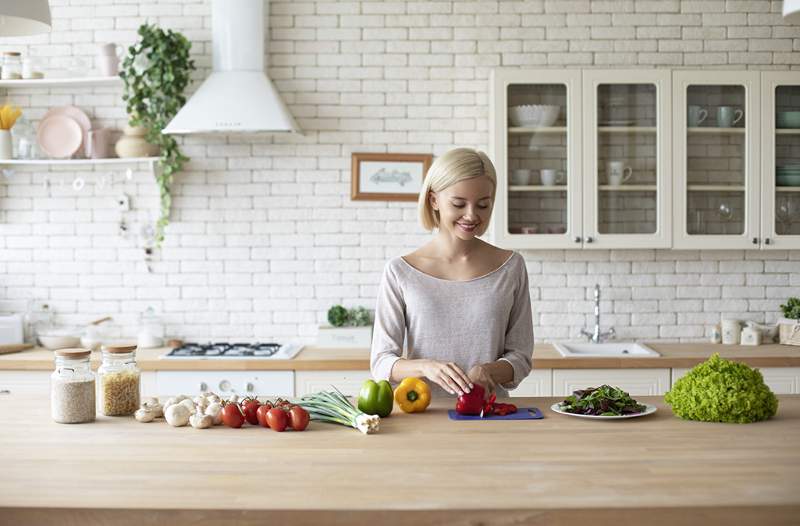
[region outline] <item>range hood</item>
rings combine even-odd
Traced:
[[[287,132],[302,133],[265,71],[265,36],[264,32],[265,10],[268,15],[268,0],[211,0],[212,28],[212,50],[213,68],[212,73],[165,128],[163,132],[169,134],[254,132],[267,132],[278,133]]]

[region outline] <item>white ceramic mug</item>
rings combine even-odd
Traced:
[[[700,125],[704,121],[705,121],[708,115],[708,112],[700,106],[694,105],[688,106],[687,125],[690,127],[696,127]]]
[[[511,181],[512,185],[527,185],[531,183],[532,173],[530,169],[514,169],[511,173]]]
[[[540,173],[542,185],[547,186],[553,186],[562,182],[564,173],[563,171],[554,169],[542,169]]]
[[[743,110],[729,106],[721,106],[717,108],[717,126],[723,128],[728,128],[738,123],[743,117]]]
[[[606,172],[609,186],[619,186],[628,181],[632,176],[632,168],[629,166],[625,166],[624,161],[608,161],[606,168]]]
[[[96,60],[97,68],[101,76],[116,76],[119,72],[119,66],[121,58],[124,52],[124,48],[114,43],[99,44]]]

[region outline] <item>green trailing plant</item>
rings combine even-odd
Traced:
[[[800,321],[800,298],[794,297],[789,297],[786,304],[781,304],[780,307],[785,318]]]
[[[368,326],[372,323],[370,311],[363,307],[357,307],[349,310],[340,305],[335,305],[328,310],[327,317],[330,324],[335,327],[352,326]]]
[[[169,222],[171,203],[171,188],[174,176],[189,159],[181,153],[176,138],[160,133],[185,103],[184,91],[190,80],[190,73],[196,68],[190,57],[191,42],[180,33],[162,29],[154,25],[144,24],[137,29],[141,41],[129,47],[120,75],[124,84],[123,98],[126,102],[130,126],[143,126],[147,129],[146,140],[161,149],[156,176],[160,197],[160,216],[156,225],[155,241],[158,247],[163,241],[165,228]]]

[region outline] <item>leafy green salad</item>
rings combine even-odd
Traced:
[[[575,391],[561,403],[561,410],[575,414],[602,416],[617,416],[637,414],[646,411],[646,406],[631,398],[628,393],[617,387],[603,385],[599,387],[594,387]]]

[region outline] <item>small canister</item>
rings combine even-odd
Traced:
[[[2,72],[0,75],[1,80],[17,80],[22,78],[22,66],[21,53],[19,52],[8,51],[3,53],[3,59]]]
[[[757,346],[761,344],[761,331],[755,327],[749,326],[742,329],[741,334],[741,345]]]
[[[140,407],[140,371],[135,360],[136,345],[103,345],[102,350],[102,363],[98,370],[98,398],[100,411],[107,416],[122,416],[131,415]]]
[[[721,338],[722,344],[731,345],[739,344],[740,340],[741,326],[740,320],[734,319],[723,319],[721,325],[721,332],[722,330]]]
[[[90,362],[91,350],[75,347],[74,349],[60,349],[55,351],[55,370],[51,376],[51,414],[54,422],[67,424],[91,422],[95,420],[96,411],[95,406],[95,376],[91,369]]]
[[[710,339],[711,343],[720,344],[722,340],[722,337],[720,324],[715,324],[711,329]]]

